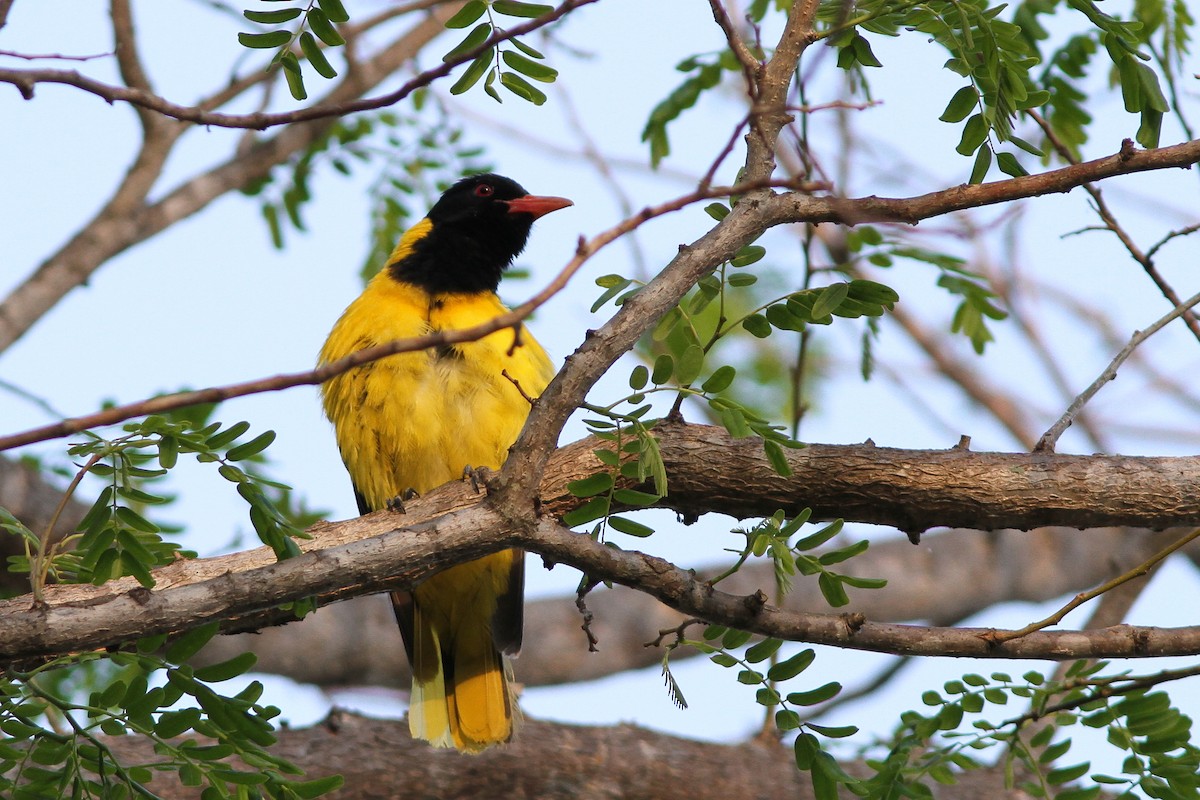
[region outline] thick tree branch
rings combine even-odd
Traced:
[[[306,555],[277,564],[267,548],[211,559],[179,562],[156,571],[158,586],[150,592],[127,578],[101,586],[51,586],[46,604],[31,607],[29,597],[0,602],[0,660],[15,660],[112,645],[139,636],[178,631],[213,620],[232,620],[231,629],[247,629],[284,619],[276,605],[311,595],[333,600],[414,584],[439,568],[515,546],[647,593],[683,613],[789,639],[906,654],[1049,658],[1145,656],[1200,652],[1200,628],[1165,630],[1118,627],[1086,632],[1041,632],[997,645],[987,631],[905,626],[866,621],[860,614],[801,614],[765,605],[765,597],[733,595],[713,589],[694,575],[652,555],[616,550],[561,528],[552,518],[573,505],[564,483],[595,470],[591,440],[560,450],[541,494],[546,517],[517,525],[495,497],[480,502],[464,484],[451,484],[416,501],[403,518],[388,512],[315,528]],[[716,427],[667,425],[659,432],[672,483],[670,506],[692,513],[719,511],[739,516],[768,514],[780,507],[812,506],[818,518],[836,515],[878,522],[889,512],[901,528],[922,529],[938,522],[933,513],[917,522],[912,509],[927,507],[947,517],[971,517],[990,527],[1024,527],[1044,521],[1084,527],[1100,516],[1153,521],[1151,527],[1200,523],[1200,459],[1174,459],[982,454],[961,451],[909,452],[867,447],[812,447],[792,453],[793,479],[771,478],[755,441],[732,441]],[[765,483],[729,488],[730,477],[755,474]],[[757,509],[746,498],[761,495]]]
[[[850,574],[889,580],[885,591],[855,591],[844,611],[887,622],[920,620],[940,626],[953,625],[1000,602],[1041,602],[1092,587],[1145,561],[1164,542],[1178,535],[1178,531],[1159,533],[1121,529],[1080,531],[1055,527],[1026,533],[950,530],[929,534],[918,548],[899,538],[879,542],[845,566]],[[378,594],[325,606],[303,620],[250,633],[215,637],[191,662],[196,667],[220,662],[250,650],[258,655],[256,671],[285,675],[297,681],[329,687],[353,685],[386,686],[407,690],[411,679],[390,602]],[[679,626],[686,616],[637,591],[617,585],[589,593],[586,604],[594,616],[590,628],[599,641],[597,651],[587,649],[575,595],[530,601],[525,604],[525,642],[521,657],[514,664],[517,681],[528,686],[574,683],[661,664],[662,649],[647,646],[662,630]],[[720,584],[723,591],[744,595],[774,590],[773,564],[753,561]],[[799,613],[827,608],[814,579],[796,579],[782,607]],[[673,662],[701,654],[683,647],[672,654]],[[1120,617],[1090,628],[1119,624]],[[707,580],[716,571],[700,571],[700,577]],[[319,650],[329,657],[311,658]],[[1111,592],[1098,601],[1107,605]]]

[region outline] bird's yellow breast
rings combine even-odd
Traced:
[[[322,385],[322,398],[326,414],[334,424],[338,446],[356,489],[372,510],[410,489],[422,492],[461,477],[465,466],[499,468],[531,409],[527,397],[537,397],[555,373],[543,348],[523,329],[518,347],[512,348],[514,332],[508,328],[472,342],[391,356],[340,375]],[[432,295],[422,289],[397,281],[385,270],[375,277],[336,323],[320,355],[320,363],[327,363],[373,345],[441,330],[462,329],[483,323],[506,311],[494,293]]]

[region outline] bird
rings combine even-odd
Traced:
[[[556,373],[544,348],[521,326],[499,330],[480,339],[389,356],[333,377],[321,386],[322,403],[350,478],[360,514],[402,506],[403,500],[482,468],[499,469],[524,425],[532,404]],[[384,265],[335,323],[318,357],[321,365],[387,341],[479,325],[507,311],[496,294],[502,276],[525,246],[536,218],[574,204],[567,198],[531,195],[514,180],[487,172],[463,178],[448,188],[421,219],[403,234]],[[408,590],[390,593],[412,672],[409,725],[412,737],[470,754],[511,740],[518,717],[509,659],[519,653],[523,632],[524,553],[514,548],[448,568]]]

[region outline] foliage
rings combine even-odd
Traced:
[[[557,77],[557,71],[543,63],[545,56],[533,47],[515,38],[510,38],[503,45],[499,43],[486,48],[473,59],[450,89],[450,94],[463,94],[484,78],[483,90],[498,103],[503,99],[496,86],[501,86],[518,97],[536,105],[545,104],[547,95],[530,82],[553,83]],[[443,61],[453,61],[470,53],[504,31],[496,22],[496,15],[527,19],[540,17],[552,11],[552,6],[511,0],[470,0],[445,24],[448,29],[460,29],[475,25],[464,39],[443,57]],[[486,20],[478,21],[486,15]]]
[[[944,684],[943,692],[925,691],[921,702],[935,710],[923,715],[913,711],[906,712],[884,755],[869,762],[878,774],[867,783],[867,797],[888,797],[900,792],[913,797],[932,797],[926,780],[953,785],[961,771],[983,768],[985,763],[973,755],[994,746],[1003,747],[1006,784],[1035,797],[1053,797],[1068,800],[1094,800],[1104,791],[1142,792],[1151,797],[1174,798],[1193,797],[1199,787],[1200,751],[1191,742],[1191,720],[1173,707],[1166,693],[1149,690],[1150,685],[1194,672],[1153,676],[1101,675],[1108,663],[1077,661],[1057,681],[1031,670],[1019,681],[1000,671],[987,676],[972,673]],[[1071,750],[1072,740],[1058,735],[1076,725],[1107,730],[1107,743],[1123,755],[1120,777],[1092,771],[1090,762],[1061,763]],[[986,710],[1007,706],[1011,698],[1029,705],[1030,712],[997,724],[986,719]],[[1082,787],[1077,781],[1089,774],[1094,784]],[[965,731],[965,718],[973,719]]]
[[[339,776],[300,781],[301,769],[265,751],[275,741],[271,721],[280,710],[257,703],[264,687],[256,680],[234,696],[221,695],[209,685],[241,676],[253,667],[256,657],[248,653],[196,670],[185,663],[219,630],[217,621],[176,637],[161,655],[167,636],[144,638],[130,651],[63,656],[29,670],[9,669],[0,675],[0,729],[9,737],[0,744],[0,792],[15,800],[48,797],[151,797],[154,773],[177,772],[186,786],[204,787],[204,798],[239,797],[251,786],[261,796],[273,798],[313,798],[341,785]],[[282,559],[299,554],[296,538],[309,538],[304,529],[325,515],[308,509],[285,485],[260,474],[266,463],[263,453],[276,436],[271,430],[246,439],[250,424],[209,422],[217,406],[210,404],[147,417],[123,426],[123,434],[109,439],[91,431],[67,453],[85,462],[70,486],[74,491],[88,475],[103,481],[77,532],[59,541],[35,533],[0,507],[0,527],[23,538],[26,554],[10,558],[9,571],[29,574],[37,598],[48,581],[101,584],[129,574],[147,589],[155,585],[153,569],[196,554],[162,538],[174,527],[155,520],[149,509],[166,507],[175,499],[158,487],[183,454],[212,465],[248,505],[249,519],[260,539]],[[155,743],[156,760],[143,764],[122,764],[101,736],[144,735]],[[291,604],[298,617],[315,608],[312,600]],[[245,768],[233,768],[224,759],[238,757]],[[202,738],[179,739],[190,730]]]
[[[195,670],[185,663],[218,630],[216,621],[174,639],[160,656],[166,636],[140,640],[132,650],[108,655],[91,654],[58,658],[29,671],[9,670],[0,677],[0,728],[7,736],[0,744],[0,792],[13,800],[37,800],[48,797],[153,797],[155,774],[174,773],[186,787],[203,787],[203,798],[265,797],[292,800],[316,797],[342,785],[339,775],[302,780],[302,770],[266,750],[276,740],[271,722],[280,709],[259,704],[263,684],[253,681],[232,697],[219,694],[211,685],[240,676],[254,666],[255,656],[246,654]],[[126,734],[142,735],[154,743],[154,758],[144,763],[121,763],[105,739]],[[239,760],[241,767],[228,763],[231,756]]]
[[[290,93],[295,100],[304,101],[308,96],[297,48],[314,71],[323,78],[332,79],[339,74],[322,49],[344,46],[345,40],[336,26],[349,21],[349,16],[341,0],[298,0],[294,5],[266,10],[247,10],[242,13],[248,21],[264,26],[275,26],[293,22],[303,17],[295,29],[284,27],[262,32],[239,33],[238,40],[246,48],[276,50],[270,66],[281,66]],[[290,0],[272,0],[274,5],[279,6]]]
[[[411,112],[388,110],[337,120],[326,134],[279,169],[244,190],[245,194],[262,198],[260,208],[274,247],[284,249],[286,225],[305,233],[304,211],[313,200],[312,181],[324,166],[345,177],[368,169],[372,179],[368,195],[371,207],[370,245],[360,271],[365,281],[382,267],[400,235],[415,219],[444,189],[461,175],[490,171],[484,147],[469,140],[464,126],[449,115],[441,101],[421,91],[414,98]]]

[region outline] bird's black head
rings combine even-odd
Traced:
[[[427,213],[428,230],[413,241],[410,252],[387,266],[395,279],[419,286],[432,293],[495,291],[503,272],[525,247],[533,221],[542,215],[573,204],[564,198],[529,195],[519,184],[509,178],[488,173],[462,179],[449,188]]]

